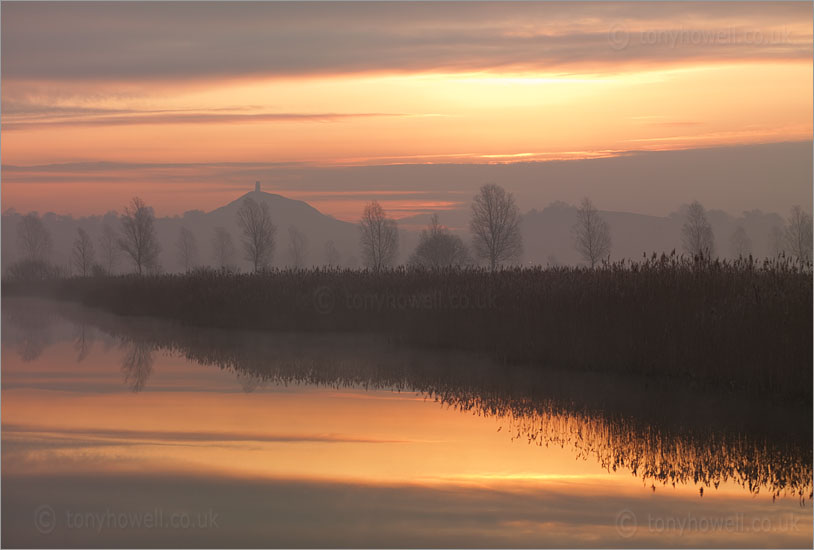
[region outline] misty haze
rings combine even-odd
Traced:
[[[812,7],[804,3],[219,3],[7,3],[2,4],[2,243],[2,510],[0,542],[4,547],[307,548],[810,547],[814,530],[812,316]]]

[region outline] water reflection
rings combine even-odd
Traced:
[[[6,299],[2,309],[3,344],[13,346],[23,360],[27,362],[36,360],[53,341],[52,329],[57,316],[53,308],[48,307],[41,303]]]
[[[665,380],[605,376],[600,373],[558,371],[553,369],[506,367],[472,355],[404,348],[375,336],[324,334],[276,334],[183,327],[151,319],[123,318],[92,311],[73,305],[8,299],[3,305],[3,344],[13,347],[25,361],[35,359],[47,346],[63,337],[73,339],[78,361],[86,357],[96,338],[115,341],[125,349],[121,367],[125,384],[135,392],[145,390],[153,370],[153,353],[165,352],[234,373],[241,388],[248,394],[266,385],[306,384],[334,388],[386,389],[416,391],[442,405],[467,413],[500,418],[513,437],[544,446],[555,445],[571,449],[577,458],[595,460],[609,471],[628,470],[656,489],[664,485],[689,484],[714,488],[731,480],[753,493],[768,492],[773,495],[796,495],[804,505],[812,496],[811,403],[763,403],[743,394],[714,392]],[[54,322],[58,317],[71,321],[73,333],[63,336]]]
[[[85,324],[75,325],[74,348],[77,352],[76,361],[77,363],[81,363],[89,354],[92,348],[94,341],[94,336],[93,331],[88,329]]]
[[[153,370],[153,346],[146,342],[126,341],[124,343],[126,350],[121,367],[124,377],[125,383],[135,392],[143,390]]]

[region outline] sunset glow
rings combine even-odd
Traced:
[[[13,548],[807,548],[812,541],[812,211],[814,171],[814,9],[811,2],[283,1],[8,1],[0,3],[0,269],[2,277],[1,544]]]
[[[176,31],[171,22],[184,16],[184,8],[143,5],[135,9],[124,38],[94,27],[94,21],[116,16],[120,8],[97,4],[93,9],[65,11],[96,40],[72,44],[49,61],[41,57],[64,36],[57,24],[62,7],[8,4],[3,7],[2,190],[3,208],[90,214],[120,207],[136,187],[165,216],[192,208],[209,210],[231,199],[252,180],[241,171],[254,165],[329,167],[396,164],[501,163],[597,158],[644,150],[673,150],[812,139],[811,5],[750,5],[736,16],[711,8],[703,15],[679,5],[662,4],[613,9],[611,19],[588,17],[588,5],[509,5],[496,16],[493,5],[379,6],[354,19],[355,9],[337,14],[352,29],[373,20],[383,28],[338,49],[334,65],[321,64],[329,50],[311,46],[298,53],[275,50],[274,26],[288,21],[301,25],[297,40],[320,35],[326,47],[345,36],[314,16],[313,6],[244,5],[226,15],[226,26],[218,26],[219,4],[195,12],[195,20]],[[271,171],[264,179],[269,190],[285,189],[292,198],[312,199],[327,213],[350,220],[365,198],[333,199],[297,185],[296,176],[278,182]],[[234,65],[210,51],[199,33],[212,32],[214,44],[226,40],[249,18],[258,22],[238,31],[259,48]],[[162,39],[136,47],[143,57],[131,57],[127,48],[157,13],[166,18],[154,31]],[[393,212],[442,208],[451,200],[439,188],[437,197],[414,204],[392,202]],[[47,69],[53,63],[66,63],[75,70]],[[195,204],[189,204],[188,187],[196,188]],[[472,44],[471,29],[483,41]]]

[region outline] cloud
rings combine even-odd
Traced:
[[[610,71],[628,63],[665,63],[691,60],[786,59],[811,59],[811,5],[803,3],[718,5],[681,3],[625,4],[506,3],[376,4],[195,3],[91,4],[10,3],[2,7],[2,78],[7,81],[21,80],[168,81],[230,77],[417,71],[456,72],[510,69],[523,70],[570,71],[578,67]]]
[[[669,128],[674,127],[686,127],[701,126],[705,123],[698,121],[664,121],[662,122],[655,122],[649,123],[650,126],[659,127]]]
[[[16,130],[37,127],[72,126],[76,127],[172,124],[223,124],[285,122],[303,122],[322,123],[363,118],[410,116],[401,114],[377,113],[279,113],[257,112],[252,113],[220,112],[217,109],[205,112],[196,112],[175,110],[142,111],[132,110],[76,109],[66,108],[56,109],[48,116],[49,111],[45,106],[33,105],[29,112],[18,106],[13,114],[4,118],[2,125],[3,131]]]
[[[119,189],[128,190],[137,185],[150,203],[166,199],[162,211],[178,213],[194,208],[210,210],[229,202],[260,180],[265,190],[308,201],[323,211],[351,220],[358,214],[360,201],[377,199],[431,202],[466,202],[484,182],[498,182],[516,195],[523,209],[542,208],[555,199],[575,203],[587,195],[606,209],[665,215],[694,196],[708,207],[735,213],[756,208],[785,213],[791,205],[811,203],[812,141],[808,141],[651,152],[634,151],[602,159],[494,164],[404,164],[330,167],[289,163],[148,163],[80,162],[25,166],[2,164],[4,204],[22,210],[69,212],[76,214],[101,213],[120,203],[108,197]],[[20,189],[34,189],[48,185],[50,203],[38,198],[36,208],[19,202]],[[82,195],[81,207],[72,205],[68,194],[75,184],[92,185],[98,201],[92,204]],[[329,208],[318,205],[319,201],[337,201]]]
[[[2,427],[4,432],[31,437],[35,440],[43,438],[70,442],[77,438],[79,445],[102,440],[117,444],[128,441],[135,444],[153,441],[178,444],[223,442],[242,443],[406,443],[408,440],[382,439],[345,436],[337,434],[248,434],[216,432],[174,431],[159,431],[153,430],[74,428],[65,427],[49,429],[43,429],[38,427],[4,423]]]

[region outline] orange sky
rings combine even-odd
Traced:
[[[162,215],[218,207],[252,184],[239,171],[253,164],[320,167],[406,163],[483,163],[595,158],[633,150],[668,150],[812,139],[811,5],[728,4],[726,12],[714,5],[584,5],[378,6],[220,6],[63,6],[3,5],[2,64],[2,208],[85,214],[117,209],[136,191]],[[331,200],[297,184],[296,177],[265,186],[317,204],[322,210],[343,217],[372,195]],[[414,208],[443,208],[458,202],[440,186],[437,197],[421,197]],[[195,204],[189,204],[189,189],[198,191]]]

